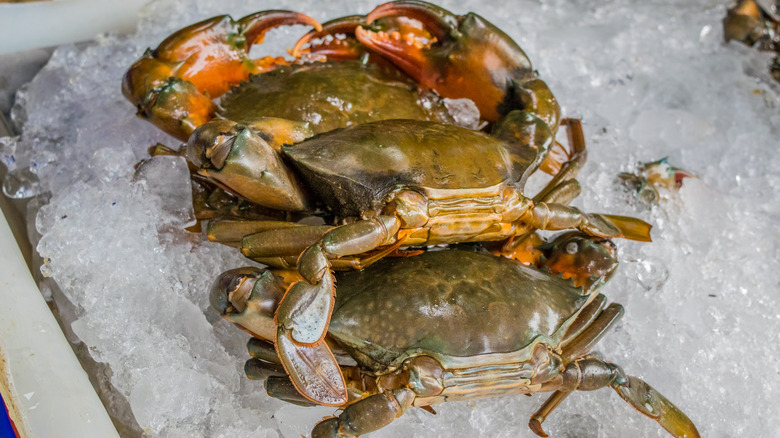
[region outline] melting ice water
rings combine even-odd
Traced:
[[[777,433],[776,391],[780,390],[780,261],[780,199],[778,87],[767,74],[770,57],[737,44],[723,45],[720,23],[728,5],[719,0],[666,2],[521,0],[509,3],[484,1],[443,2],[443,6],[459,13],[475,10],[519,41],[560,101],[564,115],[584,120],[590,160],[580,175],[584,194],[575,204],[587,210],[641,216],[655,225],[652,244],[619,242],[623,267],[603,292],[626,307],[626,316],[598,347],[603,355],[651,384],[683,409],[707,437],[770,436]],[[44,273],[53,278],[72,305],[65,315],[96,361],[110,364],[110,381],[126,399],[138,425],[128,429],[151,436],[297,437],[333,408],[302,409],[267,398],[261,384],[242,378],[246,336],[208,310],[206,290],[218,272],[248,263],[233,250],[207,243],[180,229],[192,221],[184,164],[168,158],[155,159],[141,177],[133,180],[132,167],[156,141],[175,146],[176,142],[134,115],[134,108],[121,96],[119,84],[124,70],[149,46],[156,46],[170,31],[221,12],[239,17],[256,10],[287,8],[305,12],[320,20],[369,11],[374,2],[256,1],[157,1],[147,8],[135,37],[101,36],[93,46],[58,48],[49,64],[19,96],[13,119],[24,128],[20,139],[0,141],[0,157],[12,170],[3,190],[13,196],[45,195],[32,203]],[[416,409],[374,436],[533,436],[526,423],[544,395],[439,405],[435,416]],[[571,395],[544,425],[552,437],[665,436],[665,432],[607,390]],[[671,200],[650,210],[635,202],[615,184],[617,173],[666,156],[672,164],[698,174]],[[290,46],[303,27],[276,32],[279,47]]]

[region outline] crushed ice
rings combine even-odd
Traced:
[[[523,47],[558,98],[565,116],[583,118],[590,158],[580,177],[584,194],[575,204],[588,210],[641,216],[655,225],[652,244],[619,242],[623,267],[605,290],[608,297],[625,305],[626,317],[599,345],[602,354],[653,385],[691,416],[704,437],[770,436],[776,428],[776,392],[780,387],[780,261],[780,176],[778,86],[767,74],[770,57],[737,44],[723,44],[720,22],[728,6],[721,0],[627,2],[616,0],[596,2],[551,0],[506,2],[470,1],[441,3],[454,12],[476,11],[503,29]],[[169,158],[154,159],[140,177],[133,178],[132,165],[146,156],[145,149],[159,141],[173,147],[177,142],[138,118],[119,90],[121,74],[149,46],[155,46],[171,31],[203,18],[228,12],[237,18],[255,10],[288,8],[302,11],[322,20],[371,10],[374,2],[318,1],[251,2],[202,0],[197,2],[159,1],[147,6],[135,37],[104,36],[88,47],[61,46],[41,73],[19,95],[12,119],[24,129],[20,138],[0,140],[0,158],[10,171],[2,190],[14,198],[41,195],[30,205],[40,238],[38,250],[45,261],[42,271],[53,278],[73,308],[66,315],[96,361],[110,364],[110,382],[127,401],[138,425],[129,428],[149,436],[295,437],[307,432],[317,419],[334,411],[330,408],[304,409],[267,398],[261,384],[242,377],[246,337],[207,308],[206,289],[220,271],[248,263],[233,250],[204,242],[181,229],[192,222],[184,164]],[[526,423],[544,395],[438,405],[436,417],[418,409],[372,436],[533,436]],[[551,437],[664,436],[665,432],[607,390],[573,394],[544,424]],[[640,208],[616,182],[617,173],[663,157],[700,177],[686,180],[679,194],[653,209]],[[280,55],[304,29],[295,27],[274,33]]]

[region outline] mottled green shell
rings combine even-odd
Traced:
[[[303,65],[281,66],[272,71],[254,76],[222,97],[220,105],[225,109],[219,113],[224,118],[240,122],[247,122],[268,116],[310,122],[315,134],[339,128],[385,119],[407,119],[430,120],[452,123],[452,119],[439,97],[429,91],[420,91],[417,84],[398,71],[372,64],[364,64],[357,61],[345,61],[336,63],[315,63]]]
[[[338,296],[328,333],[347,348],[362,365],[379,372],[411,356],[429,353],[448,366],[449,358],[458,358],[457,362],[463,364],[463,358],[475,358],[489,354],[519,352],[539,337],[556,344],[588,298],[570,283],[507,259],[463,250],[430,251],[411,258],[387,258],[362,271],[342,273],[338,278]]]
[[[400,187],[446,189],[486,188],[508,181],[519,181],[536,155],[521,162],[513,155],[505,142],[482,132],[447,124],[409,120],[386,120],[351,127],[317,136],[296,145],[283,146],[282,150],[322,202],[340,216],[357,216],[364,211],[381,209],[387,199],[388,193]]]

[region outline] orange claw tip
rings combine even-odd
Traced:
[[[542,428],[541,425],[541,421],[534,417],[532,417],[529,421],[529,428],[537,435],[541,437],[548,437],[548,436]]]
[[[454,14],[447,10],[427,2],[412,0],[403,0],[386,3],[377,7],[366,16],[366,22],[369,24],[380,18],[392,15],[399,15],[418,20],[423,23],[427,30],[439,40],[442,41],[449,39],[453,31],[458,28],[458,17]]]
[[[351,15],[332,20],[322,24],[319,28],[309,32],[301,37],[296,43],[291,51],[291,55],[297,58],[301,56],[304,51],[303,46],[315,39],[322,39],[329,35],[334,36],[337,34],[344,34],[349,35],[355,33],[355,28],[365,23],[365,17],[361,15]]]
[[[312,26],[318,31],[322,29],[321,23],[309,16],[295,11],[279,10],[266,10],[245,16],[238,21],[240,25],[244,27],[246,38],[250,43],[261,42],[266,32],[271,29],[283,25],[294,25],[296,24]]]
[[[385,34],[373,32],[362,27],[356,27],[355,34],[358,40],[365,45],[381,53],[388,58],[398,67],[414,78],[421,78],[425,76],[424,71],[429,67],[430,62],[426,57],[424,51],[417,47],[408,45],[394,40]]]

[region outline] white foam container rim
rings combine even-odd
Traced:
[[[9,222],[18,225],[24,221],[9,221],[4,214],[0,214],[0,346],[0,393],[22,438],[74,438],[93,437],[110,438],[119,436],[110,418],[38,288],[13,235]],[[140,8],[149,0],[55,0],[29,3],[0,4],[0,55],[89,40],[104,32],[134,32]]]
[[[0,367],[2,371],[0,382],[0,390],[21,437],[80,437],[119,437],[107,413],[59,326],[42,296],[23,258],[4,215],[0,215],[0,294],[3,304],[0,308]]]
[[[135,30],[139,9],[150,0],[54,0],[23,3],[0,3],[0,55],[39,48],[49,47],[93,39],[96,35],[106,32],[131,32]]]

